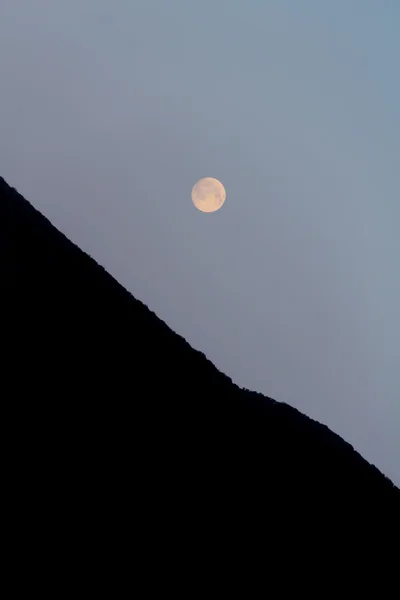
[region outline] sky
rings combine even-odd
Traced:
[[[292,405],[345,438],[367,459],[400,486],[400,76],[400,3],[396,0],[196,0],[0,0],[0,173],[72,240],[91,255],[138,298],[238,384]],[[202,177],[216,177],[226,187],[225,205],[216,213],[201,213],[191,203],[191,188]]]

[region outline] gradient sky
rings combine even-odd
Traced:
[[[106,0],[0,0],[0,174],[133,293],[240,385],[285,401],[332,428],[400,485],[400,35],[400,2],[396,0]],[[228,190],[226,204],[215,214],[202,214],[194,208],[190,196],[192,185],[204,175],[219,178]]]

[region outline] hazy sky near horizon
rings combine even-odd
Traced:
[[[128,289],[240,385],[287,402],[336,431],[400,486],[400,35],[400,1],[389,0],[141,0],[2,0],[0,4],[0,174],[75,242],[102,264]],[[217,213],[205,214],[195,210],[189,194],[195,181],[204,176],[220,178],[227,191],[226,203]]]

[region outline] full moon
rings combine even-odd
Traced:
[[[206,177],[199,180],[194,186],[192,190],[192,201],[196,208],[203,212],[208,212],[206,213],[214,212],[220,209],[224,203],[226,198],[226,192],[224,187],[221,182],[214,178],[210,177]]]

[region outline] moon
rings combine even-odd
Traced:
[[[192,202],[196,208],[203,212],[209,213],[214,212],[220,209],[224,203],[226,198],[226,192],[222,183],[217,179],[210,177],[206,177],[199,180],[192,188]]]

